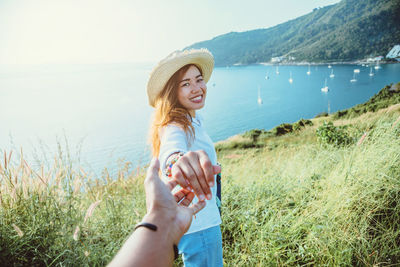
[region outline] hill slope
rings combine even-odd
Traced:
[[[236,63],[245,64],[268,62],[273,57],[284,55],[296,57],[296,61],[306,60],[315,62],[322,61],[347,61],[365,58],[370,55],[386,55],[394,45],[400,43],[400,0],[343,0],[337,4],[317,9],[306,15],[270,28],[254,30],[245,32],[233,32],[215,37],[211,40],[195,43],[187,48],[197,48],[204,47],[209,49],[214,54],[217,66],[231,65]]]

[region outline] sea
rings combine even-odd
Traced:
[[[116,174],[118,169],[124,166],[133,169],[146,165],[150,159],[150,152],[147,135],[153,110],[148,104],[145,86],[154,63],[119,63],[117,64],[56,64],[48,65],[0,66],[0,153],[9,155],[12,150],[14,160],[19,160],[21,154],[33,166],[52,165],[57,154],[97,176],[106,170],[112,175]],[[312,118],[323,112],[331,113],[365,102],[385,86],[400,81],[400,64],[381,64],[377,70],[374,64],[365,66],[353,64],[324,65],[252,65],[215,68],[208,85],[208,92],[205,107],[199,111],[203,116],[206,129],[212,140],[216,142],[251,129],[270,129],[282,123],[292,123],[302,118]],[[320,90],[325,86],[329,89],[328,93]]]

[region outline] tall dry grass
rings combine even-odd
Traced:
[[[54,157],[51,166],[41,166],[35,170],[25,160],[21,150],[19,158],[13,158],[13,151],[3,154],[3,159],[0,163],[0,260],[1,266],[44,266],[65,266],[104,265],[108,263],[144,212],[143,190],[141,184],[144,175],[130,172],[128,163],[120,169],[115,177],[110,177],[105,169],[101,177],[91,176],[78,166],[74,166],[65,154],[60,153]]]

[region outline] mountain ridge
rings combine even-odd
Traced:
[[[400,17],[396,14],[400,14],[400,0],[364,0],[360,1],[350,0],[343,0],[336,4],[316,9],[310,13],[277,25],[267,28],[251,30],[243,32],[231,32],[217,36],[209,40],[196,43],[185,48],[197,48],[204,47],[209,49],[214,55],[217,66],[227,66],[237,64],[249,64],[269,62],[272,57],[285,56],[294,57],[296,61],[328,62],[339,61],[352,61],[362,59],[368,56],[386,55],[394,45],[400,43]]]

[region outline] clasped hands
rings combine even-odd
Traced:
[[[190,151],[183,155],[173,166],[171,170],[172,177],[171,179],[184,188],[194,191],[200,201],[204,201],[206,199],[210,200],[212,197],[211,189],[214,185],[214,175],[220,173],[221,167],[217,165],[212,165],[212,164],[206,152],[202,150],[197,151]]]
[[[205,207],[206,203],[204,198],[212,199],[211,188],[214,184],[214,175],[222,171],[220,166],[213,166],[207,155],[204,151],[187,152],[176,162],[172,168],[172,178],[164,184],[158,176],[159,167],[159,163],[157,159],[153,158],[148,169],[145,183],[147,214],[143,220],[152,221],[154,216],[160,216],[163,221],[167,221],[172,224],[174,229],[170,229],[171,238],[178,242],[180,238],[188,229],[192,220],[192,216]],[[199,201],[193,205],[189,206],[193,200],[195,193],[198,197]],[[179,184],[182,188],[171,195],[171,191]]]

